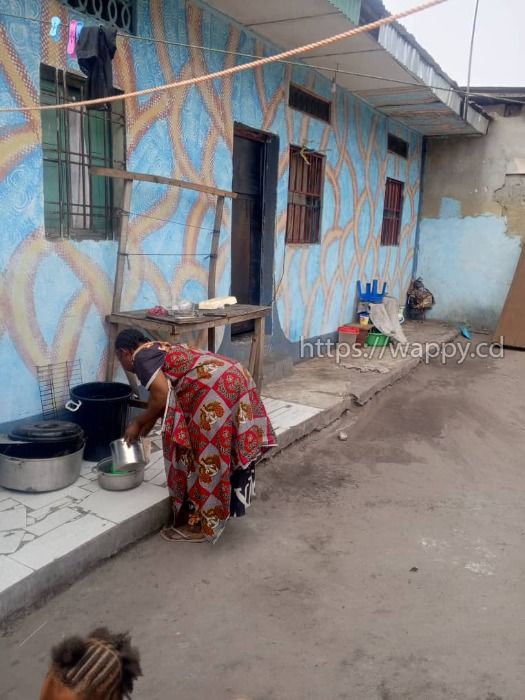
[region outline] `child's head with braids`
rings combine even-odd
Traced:
[[[112,634],[103,627],[92,632],[88,638],[72,637],[65,640],[52,650],[52,664],[41,693],[41,700],[120,700],[130,696],[134,682],[141,674],[139,654],[137,650],[131,647],[129,634]]]

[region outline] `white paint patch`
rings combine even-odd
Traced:
[[[422,538],[420,541],[421,545],[426,549],[432,550],[443,551],[450,549],[450,543],[444,540],[439,540],[432,538]]]
[[[491,576],[495,574],[493,567],[489,563],[484,561],[478,562],[470,561],[466,563],[464,568],[478,575]]]

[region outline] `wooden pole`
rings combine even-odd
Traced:
[[[205,185],[196,184],[173,178],[111,168],[91,167],[89,171],[91,175],[101,176],[127,180],[133,180],[142,181],[165,185],[178,187],[216,196],[221,196],[231,198],[236,198],[236,193]]]
[[[217,262],[220,236],[220,232],[223,215],[225,196],[218,196],[217,199],[214,224],[211,244],[208,280],[208,298],[213,298],[216,294],[216,284]],[[215,352],[215,328],[208,329],[208,350]]]
[[[224,196],[219,196],[217,200],[214,225],[213,229],[210,254],[210,260],[208,280],[208,298],[213,298],[216,293],[216,280],[217,260],[220,235],[220,231],[222,220],[224,204]]]
[[[128,236],[129,218],[129,213],[131,202],[132,184],[132,180],[126,180],[124,186],[123,200],[118,247],[117,265],[114,290],[112,306],[112,313],[116,313],[120,311],[124,278],[124,267],[126,263],[126,257]]]
[[[129,213],[131,202],[132,184],[132,180],[127,180],[124,185],[123,200],[123,209],[121,216],[118,246],[117,264],[112,304],[112,313],[120,312],[124,278],[125,253],[127,248],[129,217]],[[112,323],[110,329],[108,341],[108,361],[106,375],[108,382],[113,380],[115,365],[115,351],[114,344],[118,331],[118,325]]]

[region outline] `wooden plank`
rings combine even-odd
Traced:
[[[120,311],[124,278],[124,268],[126,261],[125,253],[127,249],[127,245],[129,221],[129,213],[131,201],[132,187],[132,180],[125,181],[123,197],[123,211],[121,215],[120,230],[118,245],[117,265],[112,305],[112,313]]]
[[[493,341],[500,344],[502,337],[504,346],[525,349],[525,306],[524,302],[525,296],[525,247],[522,251],[508,295],[498,324]]]
[[[128,181],[136,180],[178,187],[222,197],[227,197],[233,199],[237,197],[236,193],[209,186],[192,183],[173,178],[129,171],[111,168],[95,167],[91,167],[89,171],[91,175],[118,178]]]
[[[226,317],[203,317],[197,321],[191,323],[177,324],[167,319],[154,320],[145,316],[146,312],[142,310],[134,312],[118,312],[107,317],[107,321],[111,323],[118,323],[119,325],[127,327],[140,326],[146,329],[161,332],[165,334],[169,334],[175,338],[188,333],[220,327],[243,321],[251,320],[259,318],[265,318],[270,312],[270,307],[261,307],[253,306],[250,311],[244,310],[239,313],[230,315]]]
[[[237,304],[218,311],[218,316],[202,316],[201,319],[218,318],[223,317],[225,313],[229,319],[230,318],[252,314],[254,318],[258,315],[267,315],[271,310],[271,306],[265,306],[242,304]],[[148,313],[148,309],[139,309],[130,311],[119,311],[114,314],[121,318],[132,317],[136,319],[145,319]],[[171,323],[175,323],[175,321],[169,317],[159,317],[159,321],[165,322],[164,319]],[[208,313],[212,314],[213,310]]]
[[[256,358],[257,350],[257,339],[255,334],[253,334],[251,340],[251,344],[249,357],[248,364],[248,371],[253,377],[255,373]]]
[[[217,199],[214,224],[212,236],[210,255],[210,261],[208,277],[208,298],[214,298],[216,294],[216,278],[217,262],[220,234],[220,230],[223,216],[224,202],[224,196],[219,196]]]
[[[106,373],[106,381],[113,381],[115,364],[115,341],[118,334],[119,328],[118,323],[110,322],[109,326],[110,326],[109,332],[108,343],[108,359]]]

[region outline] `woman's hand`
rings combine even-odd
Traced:
[[[124,436],[126,443],[131,444],[137,441],[140,436],[141,432],[141,426],[138,421],[134,420],[127,427]]]

